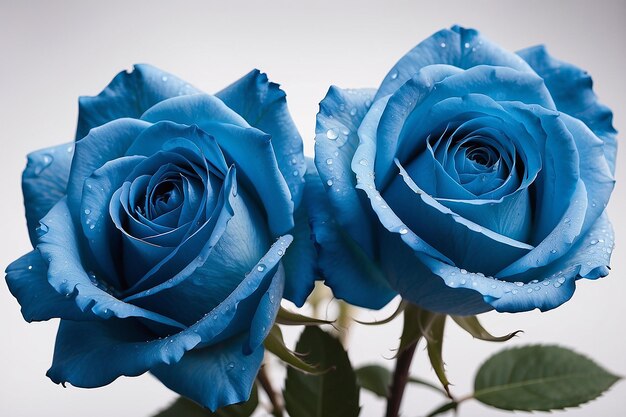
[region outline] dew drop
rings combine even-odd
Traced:
[[[593,240],[591,240],[590,243],[592,245],[596,245],[599,241],[595,239]]]
[[[233,362],[230,362],[227,366],[227,367],[229,371],[233,369],[234,369],[235,366]]]
[[[466,49],[470,47],[470,45],[467,41],[464,45],[464,46]]]
[[[368,165],[368,161],[365,159],[361,159],[359,162],[359,164],[363,166],[367,166]]]
[[[84,212],[87,216],[88,215],[91,213],[91,210],[87,209],[85,209]]]
[[[469,272],[465,269],[460,269],[461,274],[466,274]]]
[[[33,268],[32,264],[31,266],[30,264],[28,267],[28,270],[32,270]]]
[[[50,166],[53,160],[52,156],[48,155],[44,155],[42,161],[35,167],[34,172],[35,175],[40,175],[46,168]]]
[[[298,170],[294,170],[292,173],[293,176],[296,177],[300,174],[299,173]]]
[[[331,165],[333,164],[333,160],[332,158],[328,158],[327,160],[326,158],[326,163],[327,165]]]
[[[256,271],[263,272],[266,268],[267,267],[263,264],[259,264],[256,269],[258,270]]]
[[[557,280],[557,282],[561,284],[565,283],[565,278],[563,277],[559,277]]]
[[[515,282],[514,284],[519,287],[521,287],[525,284],[522,282]]]
[[[393,80],[397,79],[398,75],[398,73],[399,72],[395,71],[391,74],[390,78]]]
[[[350,134],[350,130],[346,128],[342,128],[341,131],[342,134],[347,136],[348,135]]]
[[[350,111],[350,115],[353,116],[355,116],[357,112],[356,108],[352,108]]]
[[[514,289],[510,292],[514,295],[516,295],[519,291],[516,289]]]
[[[445,42],[441,42],[440,46],[442,47],[440,48],[445,48],[446,47],[446,43]]]
[[[557,253],[557,250],[556,249],[552,249],[550,252],[553,254]]]
[[[570,223],[571,221],[572,220],[568,217],[566,217],[563,222],[566,224]]]
[[[332,186],[333,185],[333,181],[330,179],[328,180],[326,181],[328,182],[326,182],[328,186]]]
[[[335,140],[338,138],[338,134],[333,129],[329,129],[326,133],[327,138],[330,140]]]
[[[399,229],[399,233],[402,235],[404,235],[408,233],[408,229],[403,227]]]

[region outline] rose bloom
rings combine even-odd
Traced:
[[[108,384],[121,375],[134,376],[150,371],[168,387],[212,409],[248,399],[264,353],[263,342],[273,324],[283,295],[301,306],[313,285],[311,262],[299,259],[308,253],[297,246],[308,243],[307,224],[294,224],[294,211],[298,209],[303,194],[305,165],[300,137],[287,111],[284,91],[255,70],[215,95],[205,94],[172,75],[147,65],[137,65],[132,73],[121,72],[98,97],[81,97],[77,141],[31,153],[23,177],[24,201],[33,250],[7,267],[7,282],[27,321],[61,318],[53,359],[48,375],[54,382],[92,388]]]
[[[439,31],[415,47],[394,65],[378,89],[347,90],[331,87],[317,114],[315,172],[309,175],[310,200],[313,232],[318,248],[320,270],[337,297],[364,307],[381,308],[396,295],[432,311],[468,316],[490,310],[513,312],[557,307],[572,297],[577,279],[607,276],[614,235],[605,210],[614,185],[616,142],[611,111],[596,100],[590,77],[581,69],[551,57],[542,45],[513,53],[502,49],[473,30],[456,27]]]

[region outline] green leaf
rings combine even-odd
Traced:
[[[303,332],[296,346],[296,350],[308,353],[310,360],[320,364],[324,368],[332,368],[331,372],[321,375],[306,375],[288,368],[284,394],[286,409],[291,417],[357,417],[360,411],[359,402],[359,389],[356,383],[356,374],[352,368],[347,354],[339,340],[317,327],[307,327]]]
[[[276,324],[289,325],[302,325],[307,326],[328,324],[331,325],[335,322],[333,321],[323,320],[305,316],[297,313],[292,312],[282,307],[280,307],[276,320]]]
[[[458,407],[458,403],[456,401],[452,401],[450,402],[445,404],[439,407],[427,415],[427,417],[433,417],[437,415],[443,414],[449,411],[454,410],[456,411]]]
[[[278,326],[274,325],[264,342],[265,348],[291,367],[297,369],[298,371],[314,375],[326,373],[329,369],[317,366],[303,360],[302,358],[309,355],[294,352],[287,348],[285,344],[282,332]]]
[[[360,387],[369,391],[383,398],[387,398],[388,394],[388,388],[390,387],[392,380],[392,372],[388,369],[380,365],[374,364],[370,364],[362,367],[356,370],[357,382]],[[414,377],[409,377],[408,382],[428,387],[446,396],[448,396],[446,392],[437,386],[427,381]]]
[[[387,398],[389,394],[389,390],[392,380],[392,374],[390,370],[379,365],[367,365],[355,370],[356,374],[357,382],[360,387],[373,393],[380,397]]]
[[[607,371],[588,358],[565,348],[554,346],[533,345],[505,350],[489,358],[479,370],[474,383],[475,389],[474,398],[488,405],[505,410],[544,411],[574,407],[596,398],[609,388],[620,378]]]
[[[243,403],[233,405],[221,408],[213,412],[204,408],[192,401],[186,398],[180,397],[171,404],[164,410],[163,410],[153,417],[248,417],[252,415],[258,406],[258,394],[256,384],[252,390],[249,400]]]
[[[403,312],[406,308],[408,304],[406,301],[402,300],[399,304],[396,310],[388,317],[384,319],[379,321],[369,322],[365,322],[354,319],[354,321],[360,324],[365,325],[380,325],[388,323],[392,321]]]
[[[514,337],[519,333],[523,332],[522,330],[518,330],[509,334],[502,336],[493,336],[483,327],[476,316],[451,316],[452,319],[462,328],[475,338],[485,341],[498,342],[502,342],[507,341]]]
[[[428,332],[427,343],[427,351],[432,366],[448,397],[452,398],[449,389],[450,382],[447,378],[444,361],[442,355],[444,331],[446,318],[446,315],[437,314],[433,316]]]

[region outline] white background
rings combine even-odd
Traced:
[[[398,58],[429,34],[455,23],[479,28],[487,37],[512,50],[539,43],[547,44],[552,54],[587,69],[593,76],[600,99],[614,110],[616,129],[626,132],[626,24],[626,1],[426,1],[308,1],[215,2],[206,1],[130,1],[0,2],[0,129],[2,186],[0,260],[2,268],[29,249],[20,192],[20,175],[28,151],[71,140],[75,130],[78,95],[96,95],[116,73],[138,62],[152,63],[211,93],[218,90],[256,66],[285,88],[292,114],[304,138],[306,153],[312,155],[316,108],[331,83],[344,87],[375,87]],[[166,405],[175,396],[150,376],[123,378],[106,387],[92,390],[56,386],[43,375],[50,364],[57,322],[27,325],[21,318],[18,304],[0,283],[0,416],[147,416]],[[624,321],[626,305],[625,217],[626,153],[622,144],[618,161],[618,181],[609,210],[615,226],[618,246],[614,254],[612,275],[599,281],[581,281],[572,300],[558,309],[544,314],[533,312],[515,315],[490,313],[481,318],[496,334],[522,328],[526,333],[506,345],[534,343],[558,343],[593,357],[613,372],[626,376]],[[502,346],[476,341],[450,324],[444,351],[454,392],[461,395],[469,393],[476,367]],[[350,356],[356,364],[385,360],[397,344],[401,319],[389,325],[375,328],[353,327]],[[620,382],[602,398],[581,408],[555,414],[571,416],[619,416],[626,405],[626,383]],[[440,400],[423,389],[410,388],[403,409],[406,417],[418,417],[438,405]],[[366,393],[361,396],[364,417],[382,416],[384,404]],[[462,406],[460,416],[496,416],[508,414],[473,403]],[[434,379],[423,351],[418,352],[413,372]],[[366,311],[361,318],[382,317]]]

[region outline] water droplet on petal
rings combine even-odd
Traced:
[[[352,108],[350,111],[350,115],[353,116],[355,116],[357,112],[356,108]]]
[[[168,81],[168,77],[164,75],[165,76],[161,76],[163,77],[161,78],[163,82],[167,82]]]
[[[331,165],[333,164],[333,160],[332,158],[328,158],[327,160],[326,158],[326,163],[327,165]]]
[[[52,156],[48,155],[44,155],[42,161],[35,167],[34,172],[35,175],[40,175],[46,168],[50,166],[53,160]]]
[[[266,268],[267,267],[263,264],[259,264],[256,269],[258,270],[256,271],[263,272]]]
[[[470,47],[470,45],[467,41],[464,45],[464,46],[466,49]]]
[[[326,181],[328,182],[326,182],[328,186],[332,186],[333,185],[333,181],[330,179],[328,180]]]
[[[234,369],[235,366],[233,362],[230,362],[227,366],[227,368],[230,372],[230,370]]]
[[[393,80],[397,79],[398,75],[398,72],[396,71],[394,71],[390,76],[391,79]]]
[[[367,166],[368,165],[368,161],[365,159],[361,159],[359,162],[359,164],[363,166]]]
[[[445,42],[441,42],[440,46],[442,47],[440,48],[445,48],[446,47],[446,43]]]
[[[590,243],[592,245],[596,245],[599,241],[595,239],[593,240],[591,240]]]
[[[329,129],[326,133],[327,138],[330,140],[335,140],[338,138],[338,134],[333,129]]]
[[[87,216],[88,215],[91,213],[91,210],[87,209],[85,209],[84,212]]]
[[[402,235],[404,235],[408,233],[408,229],[403,227],[399,229],[399,233]]]
[[[460,269],[461,274],[466,274],[469,272],[465,269]]]

